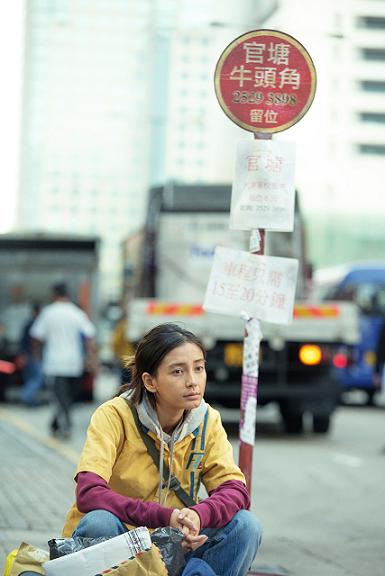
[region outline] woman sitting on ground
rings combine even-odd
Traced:
[[[64,537],[74,536],[95,538],[117,536],[137,526],[157,527],[170,526],[181,529],[184,534],[183,545],[187,562],[193,558],[203,559],[215,573],[224,576],[245,576],[257,552],[261,538],[260,524],[249,510],[250,504],[244,476],[233,460],[232,448],[228,440],[218,412],[206,403],[203,398],[206,384],[205,351],[201,342],[194,334],[174,324],[163,324],[152,329],[141,340],[129,365],[132,376],[131,382],[122,387],[118,396],[98,407],[92,417],[76,475],[76,503],[68,513],[63,533]],[[197,503],[185,506],[173,489],[172,475],[178,479],[182,487]],[[143,432],[153,439],[159,451],[159,461],[156,466],[142,439]],[[206,489],[209,496],[198,502],[198,493],[201,482]],[[163,481],[165,467],[169,468]]]

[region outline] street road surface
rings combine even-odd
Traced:
[[[273,408],[261,408],[258,412],[259,419],[253,463],[252,510],[260,519],[264,528],[264,540],[258,560],[260,564],[280,565],[296,576],[385,576],[385,401],[373,408],[361,406],[341,407],[336,414],[331,432],[327,435],[306,434],[298,437],[290,437],[282,433],[278,416]],[[15,404],[0,405],[0,422],[5,413],[22,434],[48,441],[48,425],[50,417],[50,408],[27,409]],[[74,416],[75,430],[73,437],[67,442],[56,442],[55,446],[62,456],[75,462],[80,451],[91,412],[96,404],[77,406]],[[110,397],[115,393],[117,382],[114,376],[103,374],[98,381],[98,402]],[[238,448],[236,419],[237,411],[223,410],[222,414],[237,458]],[[58,517],[58,525],[63,523]],[[28,541],[28,533],[24,539]]]

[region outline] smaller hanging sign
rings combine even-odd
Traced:
[[[232,189],[230,225],[231,229],[251,229],[260,228],[277,231],[292,231],[294,227],[294,217],[295,187],[294,183],[295,171],[295,145],[291,142],[266,140],[241,140],[238,144],[234,178]]]
[[[298,264],[296,259],[282,258],[257,255],[244,251],[220,247],[216,247],[214,259],[204,301],[203,308],[208,311],[238,316],[245,312],[251,317],[273,323],[288,324],[292,319]]]

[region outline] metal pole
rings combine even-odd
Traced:
[[[239,465],[245,477],[249,493],[251,496],[253,454],[255,430],[255,413],[248,418],[247,409],[247,405],[250,399],[255,399],[255,405],[250,404],[250,410],[256,410],[257,391],[258,383],[258,362],[261,334],[258,320],[250,318],[245,318],[246,322],[244,337],[244,347],[243,364],[241,388],[241,402],[239,463]],[[265,230],[259,229],[251,231],[250,242],[250,252],[259,255],[264,255],[265,245]],[[254,138],[264,140],[271,139],[272,135],[268,133],[254,133]],[[253,369],[249,371],[247,359],[251,353],[255,361]],[[246,443],[244,429],[248,427],[247,434],[248,440]]]
[[[248,490],[251,497],[253,454],[255,435],[255,424],[257,397],[260,342],[262,338],[262,333],[260,329],[259,320],[251,318],[245,318],[246,322],[245,327],[244,342],[243,365],[241,389],[240,447],[239,452],[239,465],[245,476]],[[247,576],[288,576],[288,572],[282,566],[264,565],[260,566],[253,564]],[[249,252],[259,255],[264,255],[265,247],[265,229],[257,229],[251,231]],[[262,133],[254,133],[254,139],[271,139],[273,135]],[[252,412],[248,418],[247,412],[249,401]],[[253,361],[249,361],[249,355]],[[247,441],[243,441],[246,436]]]

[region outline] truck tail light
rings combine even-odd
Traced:
[[[321,363],[322,359],[322,352],[321,348],[317,345],[305,344],[307,345],[302,345],[299,349],[299,358],[302,364],[307,365],[317,365]]]
[[[336,368],[343,369],[347,367],[348,363],[348,357],[346,353],[340,352],[336,354],[335,354],[333,358],[333,364]]]

